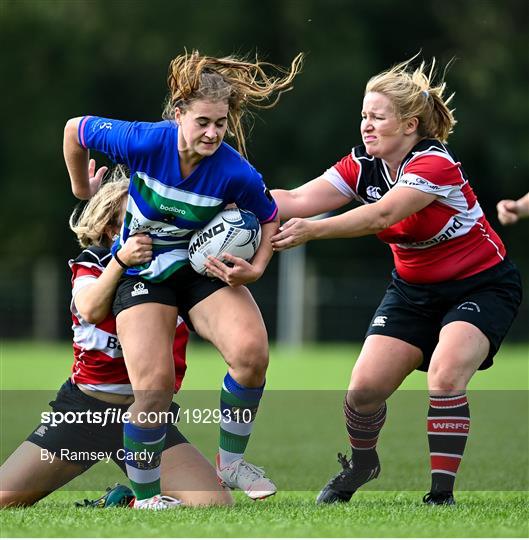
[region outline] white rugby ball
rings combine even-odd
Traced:
[[[227,253],[246,260],[250,260],[258,249],[261,238],[261,228],[258,219],[252,212],[235,208],[222,211],[218,214],[203,228],[195,232],[189,243],[188,254],[191,265],[195,271],[202,275],[206,274],[205,262],[210,255],[221,259],[220,255]]]

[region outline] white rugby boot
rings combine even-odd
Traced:
[[[252,499],[264,499],[275,494],[277,489],[273,482],[265,476],[264,469],[248,463],[241,458],[235,461],[223,468],[220,467],[220,457],[217,453],[216,461],[217,475],[220,484],[231,489],[241,489],[246,495]]]
[[[157,511],[162,510],[166,510],[178,506],[182,504],[180,500],[168,496],[158,495],[153,496],[153,497],[141,500],[135,499],[131,507],[134,509],[147,510]]]

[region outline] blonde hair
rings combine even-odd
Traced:
[[[193,101],[203,99],[214,102],[225,101],[229,104],[228,121],[228,133],[235,138],[238,150],[242,155],[246,156],[246,147],[245,134],[242,122],[243,117],[250,107],[264,109],[275,107],[282,93],[291,90],[293,81],[302,68],[303,54],[298,54],[291,63],[290,69],[286,69],[271,63],[259,61],[251,62],[246,59],[233,56],[218,58],[201,55],[196,49],[190,53],[186,52],[173,59],[169,66],[167,82],[170,91],[163,114],[164,119],[174,119],[176,107],[184,111]],[[277,74],[266,74],[270,69]]]
[[[123,166],[117,166],[112,172],[110,177],[100,188],[79,213],[78,209],[74,210],[69,219],[69,226],[76,236],[80,246],[84,248],[92,246],[110,247],[112,242],[110,231],[121,225],[121,214],[123,201],[128,193],[129,179]]]
[[[436,84],[435,57],[428,67],[424,61],[414,70],[411,65],[418,55],[395,66],[371,78],[366,85],[365,94],[369,92],[375,92],[383,94],[392,101],[397,117],[401,120],[405,120],[415,117],[419,120],[418,135],[422,138],[434,138],[446,142],[456,123],[454,116],[454,110],[450,110],[448,104],[454,96],[453,92],[445,101],[443,97],[447,84],[441,79]]]

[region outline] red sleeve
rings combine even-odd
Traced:
[[[176,328],[175,337],[173,344],[173,353],[175,368],[175,376],[176,378],[175,385],[177,391],[180,387],[186,370],[186,350],[189,337],[189,331],[185,323],[181,322]]]
[[[357,189],[360,171],[360,167],[358,163],[353,159],[350,153],[335,164],[334,167],[338,172],[343,179],[351,188],[356,194]]]
[[[71,264],[72,278],[72,286],[77,278],[88,276],[92,277],[97,278],[102,274],[103,269],[99,267],[94,265],[86,266],[82,264],[76,263]]]
[[[404,169],[403,174],[409,173],[420,177],[428,181],[433,184],[441,186],[450,186],[464,184],[464,179],[459,162],[452,162],[449,158],[438,155],[427,154],[421,155],[411,161]]]

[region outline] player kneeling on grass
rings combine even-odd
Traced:
[[[53,411],[48,417],[58,419],[67,412],[91,414],[107,421],[72,423],[63,422],[43,423],[19,446],[0,468],[0,507],[31,505],[67,483],[106,457],[113,460],[129,477],[138,499],[133,503],[135,507],[159,510],[178,505],[228,505],[232,503],[231,493],[219,486],[214,467],[186,439],[173,423],[168,423],[166,440],[162,446],[155,439],[149,442],[149,468],[140,471],[134,468],[134,455],[126,454],[123,445],[123,421],[108,421],[111,418],[122,418],[134,399],[122,352],[117,338],[115,318],[109,313],[116,287],[124,268],[109,254],[113,238],[118,232],[124,216],[129,182],[119,169],[88,203],[78,218],[73,213],[70,224],[84,250],[70,265],[72,270],[72,304],[74,362],[71,375],[52,402]],[[129,237],[119,252],[122,263],[129,266],[149,262],[152,256],[152,243],[149,235],[140,234]],[[180,318],[173,344],[174,369],[176,377],[175,392],[179,389],[186,369],[185,357],[189,330]],[[112,490],[110,495],[122,502],[129,493],[126,489]],[[103,175],[106,168],[100,168],[96,175],[93,159],[89,165],[91,179]],[[115,503],[106,494],[102,506]],[[161,481],[145,482],[149,477],[160,478],[161,469]],[[177,406],[173,402],[170,412],[177,414]],[[144,496],[145,490],[157,490]]]

